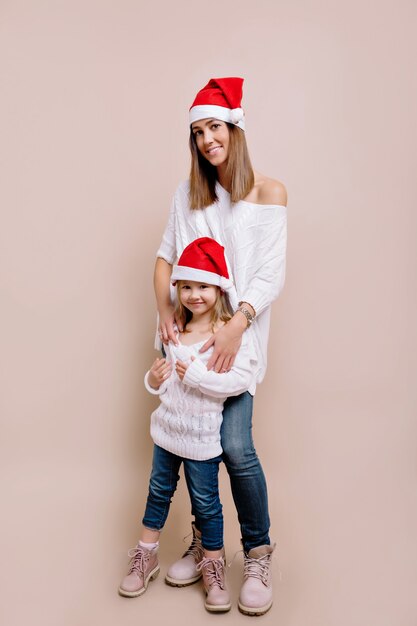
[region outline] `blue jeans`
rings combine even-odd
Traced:
[[[179,478],[179,468],[183,462],[184,468],[184,473],[192,505],[192,512],[199,521],[199,530],[201,531],[203,547],[208,550],[220,550],[223,546],[223,522],[222,507],[219,496],[218,481],[219,465],[222,459],[221,455],[206,461],[196,461],[180,457],[154,444],[153,461],[145,512],[142,522],[145,527],[154,530],[161,530],[166,522],[172,498],[175,492]]]
[[[232,493],[240,524],[243,547],[246,552],[253,548],[270,543],[269,531],[270,523],[268,508],[268,502],[267,487],[264,473],[255,449],[252,436],[252,422],[253,398],[248,391],[238,396],[228,398],[225,403],[223,413],[223,421],[221,429],[221,442],[223,450],[222,457],[229,475]],[[196,514],[196,527],[200,527],[200,520]]]

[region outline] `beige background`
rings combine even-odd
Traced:
[[[156,401],[145,393],[141,377],[154,356],[152,345],[155,317],[151,273],[174,187],[188,174],[187,110],[195,93],[211,76],[244,75],[248,142],[255,167],[285,182],[289,192],[289,236],[287,286],[274,308],[268,374],[256,397],[255,437],[269,480],[273,536],[278,544],[274,565],[275,605],[261,623],[288,626],[417,626],[416,390],[416,246],[415,176],[416,146],[415,2],[407,1],[338,2],[298,0],[194,3],[181,0],[165,4],[101,0],[3,0],[0,5],[1,123],[1,362],[2,366],[1,429],[1,623],[10,626],[73,626],[158,623],[248,623],[236,609],[218,618],[204,612],[199,586],[181,590],[165,587],[162,574],[143,598],[130,601],[117,596],[116,587],[127,565],[126,550],[136,542],[146,491],[151,451],[147,421]],[[162,573],[183,548],[182,538],[189,530],[188,500],[182,480],[161,544]],[[228,560],[239,547],[239,534],[226,477],[222,471]],[[242,558],[239,554],[228,570],[234,601],[238,595]]]

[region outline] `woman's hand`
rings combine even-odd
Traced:
[[[175,366],[176,372],[182,382],[186,372],[186,369],[187,371],[189,365],[182,361],[178,360],[177,359]],[[192,355],[191,359],[192,361],[196,359]]]
[[[154,362],[149,371],[148,380],[149,385],[154,389],[159,389],[160,385],[170,376],[172,369],[171,364],[164,358],[157,358]]]
[[[214,350],[208,362],[207,367],[208,371],[212,369],[216,372],[228,372],[232,367],[237,353],[240,347],[243,333],[247,326],[245,317],[238,312],[232,319],[219,330],[200,348],[199,352],[204,352],[214,345]]]
[[[155,263],[154,280],[154,285],[158,311],[159,315],[159,323],[158,330],[161,341],[166,345],[170,339],[177,346],[177,341],[174,329],[174,323],[177,322],[178,329],[182,332],[181,324],[175,319],[173,306],[170,297],[170,282],[172,270],[172,265],[167,262],[162,258],[157,258]]]
[[[182,329],[179,324],[174,315],[174,308],[172,305],[168,305],[163,309],[159,311],[159,324],[158,331],[161,341],[166,345],[170,340],[176,345],[178,345],[177,337],[174,328],[175,323],[181,333]]]

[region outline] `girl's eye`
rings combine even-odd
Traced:
[[[216,123],[212,125],[212,129],[216,129],[220,127],[220,124],[218,123]]]
[[[187,290],[191,288],[187,285],[184,285],[180,288],[183,290]]]
[[[200,288],[203,289],[207,289],[208,287],[208,285],[201,285]]]
[[[202,131],[200,130],[198,130],[194,132],[194,137],[199,136],[197,135],[201,134]]]

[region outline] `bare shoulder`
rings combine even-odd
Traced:
[[[287,206],[287,192],[283,183],[277,180],[260,175],[256,183],[257,189],[258,203],[263,204],[280,205]]]

